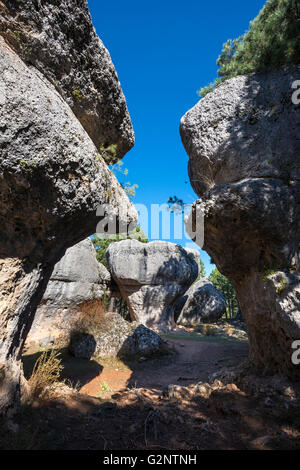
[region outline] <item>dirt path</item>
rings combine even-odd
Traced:
[[[248,346],[246,342],[231,341],[229,342],[211,339],[203,341],[190,339],[178,339],[175,334],[173,338],[169,338],[166,340],[175,353],[160,359],[149,360],[140,362],[123,364],[118,362],[112,363],[108,363],[102,362],[103,368],[100,373],[81,388],[80,392],[93,396],[111,396],[114,392],[129,388],[146,388],[160,393],[168,384],[187,385],[201,381],[206,381],[210,374],[225,366],[238,364],[246,358],[248,350]]]

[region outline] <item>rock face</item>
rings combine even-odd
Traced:
[[[135,322],[131,323],[124,320],[119,314],[106,312],[97,317],[97,322],[86,322],[83,317],[81,324],[76,327],[71,337],[69,348],[71,354],[77,357],[90,359],[92,356],[99,357],[114,357],[116,356],[124,358],[139,357],[150,357],[155,355],[164,354],[166,350],[165,344],[158,334],[147,328],[143,325],[139,325]]]
[[[91,112],[100,135],[108,136],[104,145],[115,145],[119,152],[119,156],[132,146],[132,129],[124,98],[114,69],[107,52],[100,41],[96,39],[88,44],[100,61],[91,61],[89,71],[85,75],[73,55],[79,58],[87,36],[79,34],[80,30],[94,36],[94,31],[89,20],[85,1],[73,2],[44,2],[6,1],[1,3],[0,74],[1,77],[0,135],[0,241],[0,363],[5,365],[5,379],[0,392],[0,411],[8,411],[11,405],[18,402],[22,379],[20,371],[20,358],[22,347],[32,323],[36,308],[41,300],[54,266],[64,254],[65,250],[96,231],[96,226],[99,221],[96,210],[99,205],[109,204],[106,211],[119,217],[119,222],[125,225],[136,221],[137,215],[124,192],[105,164],[91,138],[93,134],[84,120],[87,107],[70,108],[66,94],[73,95],[73,83],[68,83],[67,78],[60,84],[54,79],[60,68],[64,76],[79,77],[100,99],[94,103],[99,115],[99,119]],[[73,54],[67,54],[65,47],[73,47]],[[30,61],[26,54],[32,46],[32,56]],[[56,13],[54,20],[47,8]],[[23,37],[28,33],[29,43]],[[54,39],[51,48],[49,37]],[[77,113],[81,121],[76,118],[73,111]],[[53,60],[49,60],[49,54],[53,54]]]
[[[292,377],[300,378],[300,369],[291,361],[293,341],[300,338],[299,251],[300,229],[300,142],[299,137],[300,119],[299,106],[292,102],[293,82],[300,77],[300,66],[275,72],[236,77],[227,81],[205,97],[181,119],[181,134],[184,145],[190,157],[189,168],[191,182],[195,190],[201,198],[196,202],[190,215],[193,223],[197,205],[205,214],[205,237],[204,248],[211,256],[221,272],[231,280],[237,293],[239,304],[248,328],[250,347],[250,361],[256,368],[265,373],[281,372]]]
[[[41,341],[48,337],[55,338],[67,335],[73,323],[81,312],[85,311],[88,307],[96,309],[98,308],[103,309],[103,297],[108,294],[110,285],[111,277],[105,266],[98,262],[96,258],[96,253],[90,238],[88,238],[68,249],[63,257],[55,266],[42,300],[36,312],[32,326],[26,341],[34,342]]]
[[[110,272],[118,285],[123,299],[127,302],[132,320],[137,321],[151,328],[165,329],[174,326],[174,302],[183,295],[198,275],[199,267],[199,253],[194,250],[186,250],[180,246],[169,242],[157,241],[146,243],[142,243],[136,240],[124,240],[110,245],[107,251],[107,259]]]
[[[224,297],[207,278],[201,278],[200,280],[193,284],[175,306],[175,311],[178,315],[177,323],[182,324],[191,324],[215,322],[221,318],[226,311],[226,302]]]
[[[97,35],[92,23],[86,0],[46,0],[48,2],[20,0],[4,0],[1,6],[0,31],[6,42],[13,48],[26,64],[35,66],[56,89],[72,110],[97,147],[107,147],[111,145],[117,145],[116,154],[116,160],[122,157],[134,145],[134,136],[124,96],[121,89],[117,74],[111,61],[110,55]]]

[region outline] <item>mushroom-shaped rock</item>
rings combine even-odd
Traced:
[[[64,256],[55,266],[42,300],[37,309],[31,329],[27,338],[27,342],[36,342],[48,337],[53,338],[67,336],[73,324],[81,313],[91,309],[103,309],[103,297],[109,293],[111,277],[108,271],[103,264],[99,263],[96,258],[96,253],[91,239],[87,238],[67,250]]]
[[[294,82],[300,78],[300,66],[295,66],[276,71],[233,78],[226,81],[213,92],[208,94],[181,119],[181,136],[189,157],[189,172],[192,185],[201,198],[195,203],[191,212],[188,226],[197,233],[195,214],[197,208],[204,212],[204,249],[209,253],[221,272],[231,280],[235,288],[239,304],[248,328],[250,347],[249,360],[255,368],[266,373],[282,373],[292,377],[300,378],[300,369],[292,360],[294,340],[300,340],[299,251],[300,229],[300,144],[299,136],[300,120],[299,106],[292,99]]]
[[[126,301],[130,311],[131,318],[151,328],[168,329],[174,325],[173,310],[175,301],[182,296],[197,277],[199,269],[198,262],[199,253],[193,250],[186,250],[180,246],[169,242],[155,241],[148,243],[142,243],[136,240],[124,240],[110,245],[107,251],[107,260],[109,269],[119,288],[122,296]]]
[[[73,55],[81,56],[85,36],[80,44],[68,27],[74,21],[79,28],[82,19],[82,31],[93,28],[86,21],[86,2],[82,0],[74,6],[74,2],[45,2],[5,1],[1,3],[0,72],[1,78],[0,135],[0,241],[0,362],[5,367],[5,377],[1,384],[0,395],[0,411],[9,411],[19,400],[22,381],[21,364],[21,350],[33,320],[36,308],[42,298],[54,266],[64,254],[66,249],[95,232],[100,218],[109,213],[110,217],[115,216],[123,226],[136,222],[137,214],[120,185],[106,165],[90,137],[69,106],[58,77],[51,77],[50,71],[63,64],[67,65],[63,76],[80,77],[78,66],[72,69]],[[96,105],[101,120],[97,120],[97,126],[107,138],[106,146],[112,145],[123,150],[132,147],[132,130],[124,99],[121,107],[119,99],[123,95],[107,52],[100,42],[95,40],[92,48],[99,59],[98,63],[91,60],[88,76],[95,76],[107,91],[106,99],[98,101]],[[72,54],[68,55],[65,49],[65,37],[74,45]],[[73,85],[65,79],[64,88],[71,96]],[[33,62],[25,54],[30,50],[32,38]],[[56,39],[55,47],[48,42],[48,35]],[[34,58],[38,55],[40,65],[34,66]],[[56,12],[55,21],[49,22],[52,13]],[[50,53],[54,55],[51,64],[47,58]],[[28,43],[22,34],[28,33]],[[87,87],[94,85],[88,79]],[[49,15],[45,14],[45,9],[49,8]],[[63,9],[68,4],[68,12]],[[104,209],[97,212],[99,206]]]
[[[214,322],[220,319],[226,311],[226,302],[222,293],[215,288],[213,284],[206,278],[202,278],[193,284],[175,306],[175,316],[178,315],[177,323],[182,324],[188,324],[207,323]]]

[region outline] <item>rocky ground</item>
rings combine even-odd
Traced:
[[[299,400],[300,392],[295,385],[285,382],[279,377],[258,379],[244,366],[248,347],[246,334],[241,324],[222,323],[217,325],[210,325],[211,330],[199,332],[192,328],[180,328],[165,337],[171,351],[170,355],[163,358],[126,363],[115,359],[96,360],[89,361],[72,358],[65,350],[61,351],[64,368],[62,377],[73,389],[61,383],[54,388],[51,397],[45,396],[23,406],[18,418],[18,430],[15,434],[2,426],[0,433],[0,449],[172,449],[296,449],[300,447],[300,415]],[[39,353],[29,350],[24,357],[25,371],[28,377]]]

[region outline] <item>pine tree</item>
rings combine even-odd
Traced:
[[[209,280],[214,284],[215,288],[219,290],[224,296],[227,304],[227,308],[226,317],[233,318],[235,317],[238,310],[238,303],[236,295],[234,288],[232,284],[224,275],[219,272],[216,267],[209,276]]]
[[[259,14],[254,20],[250,22],[249,29],[244,35],[234,40],[228,40],[223,46],[223,50],[217,61],[219,67],[218,74],[219,78],[215,82],[203,88],[198,92],[201,97],[214,89],[218,84],[227,79],[238,75],[247,74],[254,72],[259,72],[280,67],[291,64],[300,64],[300,4],[299,0],[268,0]]]

